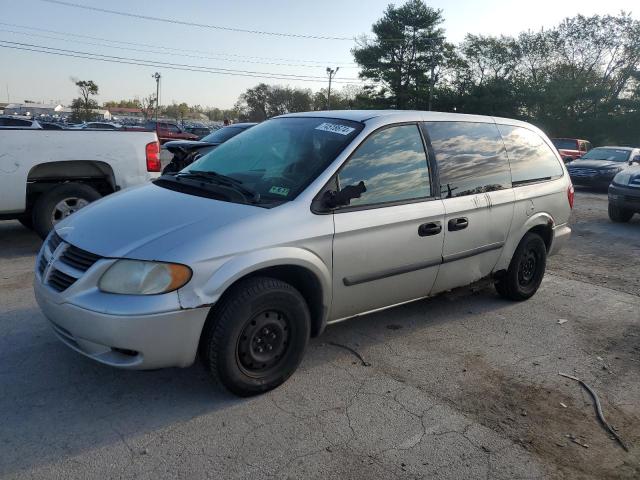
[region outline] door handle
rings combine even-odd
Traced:
[[[462,217],[458,218],[452,219],[448,221],[448,230],[451,231],[456,231],[461,230],[467,228],[469,223],[467,218],[465,217]]]
[[[433,222],[421,224],[418,228],[418,234],[422,237],[427,236],[431,236],[439,234],[442,230],[441,222]]]

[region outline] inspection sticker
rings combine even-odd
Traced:
[[[269,193],[284,196],[288,196],[290,189],[285,187],[272,186],[269,191]]]
[[[342,135],[348,135],[356,129],[354,128],[343,125],[324,122],[314,129],[318,130],[330,132]]]

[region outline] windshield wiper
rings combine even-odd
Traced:
[[[260,200],[260,194],[242,185],[243,182],[232,177],[217,173],[213,171],[206,171],[193,170],[189,171],[176,173],[176,177],[181,178],[185,178],[204,179],[213,183],[231,188],[239,192],[252,203],[258,203]]]

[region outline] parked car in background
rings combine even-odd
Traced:
[[[25,117],[12,116],[6,115],[2,115],[0,118],[0,129],[14,129],[18,128],[23,129],[40,129],[42,128],[38,121]]]
[[[611,220],[615,222],[629,222],[635,213],[640,213],[640,154],[636,154],[630,161],[630,166],[616,175],[610,185],[608,191],[608,213]]]
[[[199,140],[208,135],[212,132],[211,131],[210,129],[204,126],[189,126],[184,128],[184,130],[191,134],[196,135],[198,140]]]
[[[565,163],[572,161],[582,156],[590,150],[591,150],[592,146],[590,142],[586,140],[567,138],[553,138],[551,140],[559,152]]]
[[[606,189],[616,175],[627,167],[629,161],[640,153],[640,149],[628,147],[607,146],[605,147],[597,147],[592,149],[580,158],[567,164],[567,168],[574,185],[579,185],[597,188]]]
[[[181,170],[191,163],[194,159],[196,155],[202,155],[210,151],[214,148],[257,124],[258,123],[238,123],[218,129],[198,141],[173,141],[165,143],[162,148],[170,151],[173,155],[171,162],[164,168],[163,173],[176,172]]]
[[[26,226],[34,229],[43,239],[55,224],[96,199],[124,188],[144,183],[160,175],[159,145],[155,132],[134,132],[75,130],[63,130],[53,133],[41,129],[15,128],[11,130],[0,130],[0,220],[17,219]]]
[[[270,119],[215,148],[179,174],[164,175],[152,183],[97,202],[56,226],[37,256],[34,286],[36,300],[59,339],[75,351],[106,365],[134,370],[191,365],[199,352],[212,377],[240,396],[256,395],[277,387],[293,374],[303,358],[310,337],[320,335],[327,324],[423,298],[491,276],[501,297],[521,302],[533,296],[543,280],[547,257],[557,252],[570,238],[569,218],[573,202],[573,188],[557,150],[540,130],[524,122],[499,118],[429,112],[379,111],[327,111],[285,115]]]
[[[51,122],[45,122],[39,121],[40,124],[43,130],[63,130],[67,128],[63,125],[63,124]]]
[[[157,133],[160,143],[163,144],[168,141],[175,140],[198,140],[197,136],[182,129],[178,124],[166,121],[147,121],[144,125],[146,129],[153,130]]]
[[[115,123],[105,122],[88,122],[83,125],[82,129],[97,130],[119,130],[123,127],[120,125]]]

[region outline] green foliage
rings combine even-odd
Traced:
[[[98,86],[91,80],[86,81],[80,80],[72,80],[77,87],[81,96],[73,100],[71,107],[72,109],[72,121],[78,122],[91,120],[94,116],[93,110],[99,108],[97,102],[90,97],[98,94]]]

